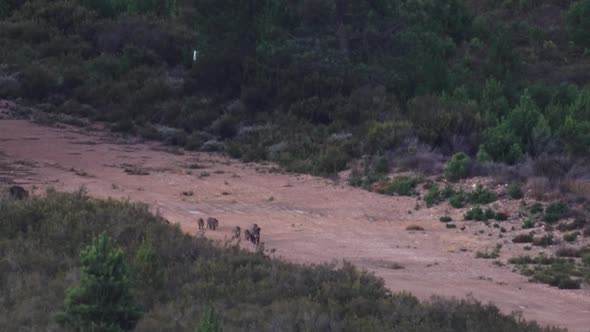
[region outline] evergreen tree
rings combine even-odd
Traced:
[[[123,251],[114,244],[107,236],[103,234],[81,252],[80,256],[82,268],[80,285],[69,289],[67,293],[63,311],[57,314],[57,318],[59,323],[76,331],[128,331],[133,329],[141,316],[141,312],[134,300],[131,292],[127,266]]]

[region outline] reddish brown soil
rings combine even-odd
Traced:
[[[0,120],[0,181],[19,183],[40,195],[47,186],[63,190],[75,190],[84,185],[92,196],[123,198],[144,202],[189,233],[197,234],[197,217],[215,216],[221,221],[218,231],[206,231],[205,236],[220,240],[229,239],[232,226],[258,223],[262,229],[262,239],[267,249],[276,249],[275,255],[294,262],[312,263],[349,261],[382,277],[391,291],[410,291],[425,300],[433,295],[464,297],[470,295],[484,302],[493,302],[505,312],[522,311],[525,318],[582,331],[590,328],[590,290],[560,290],[543,285],[529,283],[526,278],[512,272],[510,266],[498,267],[491,260],[475,259],[475,252],[503,243],[500,260],[505,262],[511,256],[522,253],[522,247],[509,242],[510,236],[500,239],[498,229],[488,228],[478,223],[465,224],[467,229],[447,229],[438,219],[448,207],[444,206],[414,211],[416,200],[412,198],[388,197],[345,186],[320,178],[273,173],[269,165],[245,164],[216,155],[201,153],[174,154],[155,143],[131,144],[98,131],[83,129],[42,127],[23,120]],[[414,224],[422,226],[425,232],[407,232],[406,227]],[[147,171],[150,175],[132,175],[124,169],[139,169]],[[452,212],[453,219],[460,220],[460,211]],[[194,163],[206,168],[190,169]],[[182,195],[186,191],[193,191],[193,196]]]

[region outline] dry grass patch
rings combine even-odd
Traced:
[[[543,200],[551,189],[550,181],[545,177],[532,177],[527,180],[526,187],[532,197],[538,200]]]

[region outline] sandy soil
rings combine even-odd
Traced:
[[[590,290],[560,290],[543,285],[528,283],[525,277],[512,272],[510,266],[498,267],[491,260],[475,259],[475,252],[503,243],[500,260],[505,261],[513,255],[522,252],[522,248],[509,242],[509,237],[499,238],[499,230],[482,226],[478,223],[456,223],[459,227],[466,225],[466,230],[448,229],[438,219],[448,207],[414,210],[415,198],[386,197],[314,177],[289,175],[273,172],[270,165],[245,164],[219,156],[202,153],[176,153],[155,143],[135,144],[89,129],[43,127],[24,120],[0,119],[0,183],[18,183],[40,195],[49,186],[62,190],[75,190],[84,185],[92,196],[123,198],[144,202],[189,233],[198,234],[196,218],[213,216],[221,220],[218,231],[206,231],[206,236],[215,239],[229,239],[232,227],[257,222],[262,228],[262,239],[267,249],[275,249],[274,255],[296,262],[311,263],[349,261],[382,277],[391,291],[410,291],[425,300],[433,295],[460,297],[472,296],[484,302],[493,302],[505,312],[522,311],[525,318],[569,328],[574,331],[587,331],[590,326]],[[424,232],[409,232],[404,229],[409,225],[419,225],[425,228]],[[149,175],[133,175],[135,169],[145,171]],[[460,211],[452,212],[455,220],[460,220]],[[193,197],[181,194],[192,190]]]

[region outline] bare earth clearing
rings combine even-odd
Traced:
[[[262,228],[262,241],[267,249],[276,249],[275,255],[294,262],[315,263],[347,260],[382,277],[391,291],[410,291],[425,300],[432,295],[464,297],[470,294],[484,302],[492,302],[506,312],[521,310],[525,318],[569,328],[574,331],[587,331],[590,326],[590,290],[559,290],[545,285],[528,283],[526,278],[512,272],[510,266],[498,267],[491,260],[475,259],[475,252],[503,244],[500,260],[505,261],[512,256],[523,253],[522,248],[511,243],[509,236],[499,240],[497,232],[489,236],[490,229],[471,222],[464,231],[446,228],[438,220],[446,206],[414,211],[415,199],[382,196],[310,176],[296,176],[270,172],[271,167],[254,164],[245,164],[219,156],[202,153],[175,154],[156,143],[133,144],[122,142],[103,132],[76,128],[56,128],[44,127],[22,120],[0,119],[0,183],[18,183],[39,195],[48,187],[71,191],[84,185],[92,196],[122,198],[144,202],[189,233],[198,234],[196,219],[213,215],[220,220],[220,230],[205,232],[207,237],[221,240],[229,238],[232,227],[257,222]],[[426,228],[426,232],[409,232],[404,229],[412,223]],[[458,211],[452,214],[454,220],[462,220]],[[485,229],[485,234],[474,235],[479,229]],[[528,254],[535,254],[543,249],[535,249]],[[192,197],[182,194],[193,191]]]

